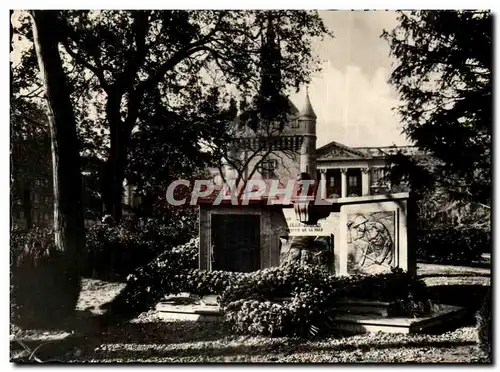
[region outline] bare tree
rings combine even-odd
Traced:
[[[249,181],[259,176],[263,179],[279,179],[281,183],[286,179],[286,175],[294,172],[293,167],[298,166],[298,158],[302,142],[302,136],[294,134],[279,121],[269,121],[259,124],[259,129],[255,130],[238,120],[230,125],[226,136],[223,141],[212,145],[217,170],[223,184],[231,188],[237,188],[237,198],[242,197],[247,188]],[[265,167],[271,162],[276,164],[270,168]],[[295,119],[290,118],[290,122]]]

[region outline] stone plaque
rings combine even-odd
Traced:
[[[396,217],[395,211],[382,211],[380,212],[353,213],[347,215],[347,272],[350,274],[360,274],[371,275],[386,272],[390,272],[395,265],[395,239]]]
[[[283,211],[289,232],[289,236],[329,236],[335,233],[336,228],[338,224],[338,213],[332,213],[327,217],[323,219],[320,219],[316,225],[307,225],[297,220],[295,213],[293,209],[289,208],[290,209],[283,209]]]

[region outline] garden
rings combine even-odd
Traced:
[[[42,271],[33,265],[50,247],[53,238],[49,229],[35,229],[27,233],[13,234],[12,261],[17,263],[12,275],[12,296],[11,359],[17,362],[142,362],[321,362],[340,363],[367,362],[420,362],[487,363],[491,339],[491,315],[486,298],[490,284],[490,270],[487,264],[478,262],[466,266],[419,263],[417,278],[400,271],[368,277],[335,277],[316,267],[291,265],[244,273],[198,270],[198,239],[161,226],[152,220],[142,221],[137,219],[125,221],[114,226],[96,224],[89,227],[87,232],[89,251],[76,313],[61,324],[51,326],[53,307],[33,288],[34,276],[41,275],[55,281],[54,272]],[[334,304],[349,298],[391,302],[393,315],[412,317],[425,314],[441,303],[462,306],[467,309],[467,318],[449,329],[439,329],[431,334],[354,334],[336,330],[333,326],[336,313]],[[216,323],[162,320],[154,306],[166,296],[187,291],[193,295],[215,294],[225,317]]]
[[[10,195],[12,212],[10,249],[11,288],[11,361],[19,363],[82,362],[199,362],[491,363],[491,263],[483,258],[491,253],[491,41],[492,17],[489,11],[426,11],[398,12],[392,30],[380,30],[396,63],[388,79],[401,104],[397,109],[405,136],[427,155],[417,159],[398,152],[386,158],[389,183],[394,191],[400,180],[420,197],[414,245],[419,263],[416,277],[399,270],[373,276],[335,277],[317,267],[290,265],[243,273],[198,270],[197,211],[193,208],[165,208],[165,187],[177,180],[201,180],[214,175],[209,169],[230,166],[241,182],[243,174],[272,173],[261,163],[272,153],[281,158],[284,149],[303,147],[293,142],[284,147],[273,141],[289,123],[289,90],[309,86],[323,67],[317,47],[335,35],[318,11],[286,10],[117,10],[10,10],[11,67],[10,84],[11,180]],[[351,334],[334,329],[339,303],[354,298],[391,303],[391,314],[416,318],[444,304],[462,306],[467,312],[461,323],[427,334]],[[163,297],[186,291],[193,296],[215,295],[224,318],[213,323],[164,321],[154,307]],[[259,145],[239,169],[226,158],[247,141]],[[235,137],[243,127],[265,135],[249,141]],[[266,155],[249,170],[250,160],[264,151]],[[107,223],[97,222],[104,216],[110,217]]]

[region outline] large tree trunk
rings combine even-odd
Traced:
[[[13,10],[10,10],[9,14],[10,32],[10,51],[12,54],[13,50],[13,35],[14,31],[12,21]],[[11,103],[12,105],[13,91],[13,72],[12,63],[11,61],[10,72],[10,95]],[[11,155],[10,159],[11,173],[11,180],[10,184],[11,190],[11,214],[13,205],[12,200],[13,200],[12,196],[13,180],[12,174],[13,170],[12,163],[12,152]],[[12,218],[10,218],[10,229],[12,229]],[[11,147],[12,149],[12,144]]]
[[[42,74],[47,102],[52,149],[54,201],[54,220],[55,242],[56,251],[63,254],[65,285],[67,292],[63,294],[66,304],[76,303],[79,293],[81,276],[85,250],[85,233],[82,200],[82,184],[79,151],[75,120],[70,99],[70,95],[58,48],[59,33],[63,30],[59,26],[58,11],[32,11],[34,39],[40,70]]]
[[[138,113],[136,109],[134,112],[129,112],[127,120],[123,121],[121,117],[121,102],[124,92],[121,86],[116,86],[114,91],[108,93],[108,101],[106,105],[106,112],[109,123],[110,131],[110,149],[108,159],[106,163],[104,177],[103,201],[105,213],[113,216],[114,220],[117,222],[121,219],[123,207],[123,184],[125,177],[125,170],[127,163],[127,156],[129,147],[131,131],[129,120],[135,122]]]
[[[13,52],[13,35],[14,31],[12,21],[13,10],[10,10],[9,16],[10,30],[10,52]],[[12,86],[13,78],[13,73],[12,68],[11,66],[10,73],[10,83]],[[13,94],[12,89],[11,90],[11,99]]]
[[[27,181],[23,184],[22,191],[22,207],[27,230],[31,229],[33,226],[33,215],[32,200],[31,196],[32,192],[31,187],[31,182]]]
[[[125,136],[122,132],[121,134],[122,128],[114,124],[111,131],[110,151],[108,159],[105,166],[104,183],[105,188],[103,193],[104,199],[104,206],[105,214],[112,215],[115,222],[119,222],[122,216],[123,198],[123,184],[125,177],[125,171],[127,156],[127,141]]]

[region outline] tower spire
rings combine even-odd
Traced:
[[[312,119],[316,119],[317,117],[314,111],[310,100],[309,93],[309,86],[307,86],[306,89],[306,94],[305,103],[300,113],[300,117],[308,118]]]

